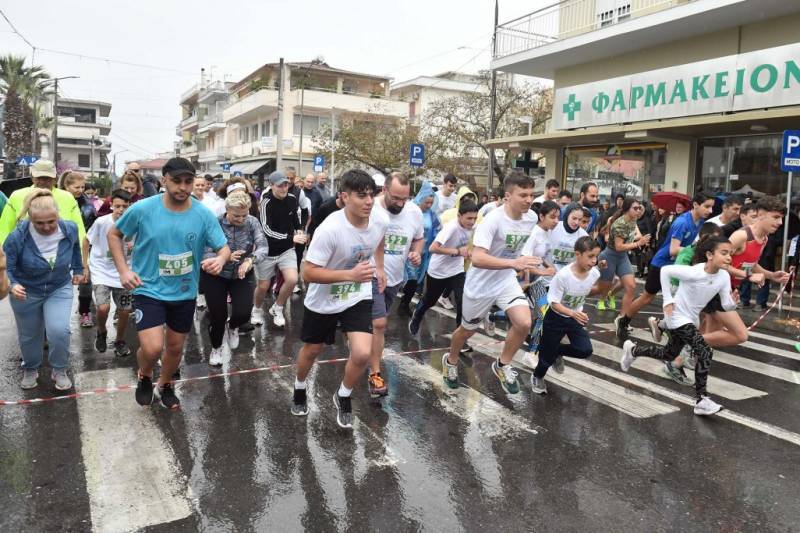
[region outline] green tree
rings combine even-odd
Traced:
[[[7,160],[13,160],[17,157],[34,151],[33,140],[33,122],[34,113],[40,117],[42,116],[42,108],[40,104],[48,95],[47,90],[50,77],[41,66],[25,67],[25,56],[16,56],[9,54],[0,57],[0,95],[4,97],[5,113],[3,131],[5,138],[5,152]]]

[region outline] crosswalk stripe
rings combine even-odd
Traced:
[[[762,352],[780,356],[786,358],[797,361],[800,361],[800,353],[779,348],[750,341],[746,341],[740,346]]]
[[[131,397],[122,402],[112,396],[97,396],[90,400],[77,402],[79,416],[83,458],[93,531],[131,531],[182,519],[192,514],[187,483],[181,474],[178,461],[158,427],[149,409],[138,406]],[[131,381],[131,370],[126,368],[82,372],[76,376],[76,388],[81,389],[97,389]]]

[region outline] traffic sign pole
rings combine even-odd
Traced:
[[[800,130],[788,130],[784,131],[783,138],[780,162],[781,166],[781,170],[788,173],[788,181],[786,191],[786,215],[784,223],[784,231],[783,248],[781,262],[781,270],[785,272],[786,267],[787,255],[789,247],[788,234],[791,209],[791,204],[793,180],[793,173],[800,170]],[[779,310],[782,310],[782,298],[778,304]]]
[[[781,265],[781,271],[785,272],[786,268],[787,256],[789,248],[788,236],[791,207],[791,200],[793,177],[793,172],[789,170],[788,175],[787,193],[786,204],[786,215],[784,223],[784,230],[783,247]],[[778,303],[778,310],[782,312],[782,305],[783,299],[781,298]],[[798,240],[800,244],[800,239],[798,239]]]

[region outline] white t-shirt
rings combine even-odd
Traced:
[[[484,217],[488,215],[488,213],[499,207],[496,202],[492,201],[493,202],[489,202],[480,208],[479,212],[479,216]]]
[[[537,203],[541,204],[548,200],[544,194],[541,195],[533,200],[533,203]]]
[[[368,226],[362,229],[354,227],[347,219],[344,210],[337,211],[328,216],[316,230],[305,257],[306,261],[327,269],[336,270],[350,270],[360,262],[371,260],[376,249],[383,241],[389,220],[375,214],[374,208]],[[322,314],[335,314],[343,311],[364,300],[372,299],[372,282],[357,283],[345,281],[331,284],[310,283],[304,302],[306,307],[312,311]]]
[[[537,215],[532,211],[525,212],[519,220],[513,220],[506,213],[506,206],[491,212],[474,230],[473,246],[485,248],[492,257],[514,260],[519,257],[534,227],[538,221]],[[468,270],[465,283],[464,293],[471,298],[477,298],[498,293],[511,284],[517,284],[516,272],[512,269],[493,270],[478,268],[473,265]]]
[[[571,233],[567,232],[564,225],[566,223],[562,220],[550,233],[550,249],[546,261],[551,264],[559,271],[565,266],[574,261],[575,254],[574,249],[575,242],[580,238],[588,235],[582,228],[578,228],[575,232]]]
[[[592,268],[584,279],[578,278],[573,271],[572,264],[560,270],[553,277],[548,290],[548,304],[558,303],[574,311],[581,312],[586,298],[590,293],[592,288],[601,275],[600,271],[595,267]],[[551,307],[551,311],[558,313]]]
[[[550,236],[551,230],[545,230],[538,225],[534,227],[530,237],[523,248],[522,255],[527,256],[538,257],[546,261],[547,261],[551,251]],[[541,278],[547,283],[549,284],[551,280],[552,276],[542,276]]]
[[[457,198],[457,194],[454,192],[448,196],[444,196],[443,191],[437,191],[438,201],[438,205],[437,214],[441,214],[443,212],[454,207],[456,203]]]
[[[107,236],[110,229],[114,226],[113,214],[108,214],[97,219],[87,233],[87,238],[91,246],[89,258],[89,268],[93,284],[116,288],[122,288],[118,272],[109,249]],[[129,265],[130,259],[127,243],[125,243],[124,248]]]
[[[722,222],[721,218],[721,214],[708,220],[707,221],[715,224],[720,227],[724,226],[726,224]]]
[[[464,272],[464,258],[460,256],[453,257],[437,253],[431,255],[427,273],[432,277],[436,279],[443,279],[458,275]],[[443,248],[460,248],[468,244],[474,230],[466,230],[460,225],[457,219],[455,219],[446,224],[437,235],[434,242],[438,242]]]
[[[51,268],[54,266],[58,253],[58,248],[60,241],[65,237],[59,226],[56,227],[56,231],[50,235],[43,235],[37,232],[32,224],[29,225],[29,230],[38,249],[46,261],[50,264]]]
[[[216,194],[206,193],[201,201],[202,205],[206,206],[217,217],[221,216],[225,211],[225,203],[223,199],[219,198]]]
[[[401,284],[404,280],[404,267],[413,241],[424,238],[424,229],[423,216],[419,207],[414,202],[407,202],[399,214],[392,214],[381,205],[381,199],[375,201],[372,214],[382,215],[389,220],[385,235],[384,258],[384,268],[387,279],[387,286],[392,287]]]
[[[699,328],[699,316],[701,311],[716,294],[720,295],[722,307],[726,311],[733,311],[736,307],[736,303],[732,300],[730,275],[727,271],[719,270],[714,276],[705,271],[705,263],[700,263],[692,266],[682,265],[667,265],[661,268],[660,274],[662,287],[668,289],[663,291],[663,306],[674,304],[672,315],[665,318],[668,329],[674,329],[687,324],[693,324]],[[674,297],[669,289],[672,278],[679,280],[679,285]]]

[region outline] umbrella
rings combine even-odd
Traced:
[[[687,209],[691,207],[691,198],[685,194],[677,192],[660,192],[652,195],[651,200],[652,204],[658,208],[663,209],[669,212],[675,212],[676,204],[680,203],[687,207]]]

